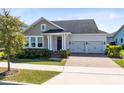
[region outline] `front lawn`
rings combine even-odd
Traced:
[[[16,59],[15,63],[25,63],[32,64],[45,65],[53,65],[64,66],[66,62],[66,60],[57,60],[59,61],[45,59]]]
[[[32,70],[23,70],[19,69],[19,72],[16,73],[12,75],[7,76],[0,78],[0,80],[5,80],[9,81],[22,82],[28,83],[39,84],[43,83],[57,75],[61,73],[60,72],[52,71],[46,71]],[[6,70],[5,68],[0,68],[0,72],[2,72]]]
[[[124,59],[117,59],[119,60],[114,60],[116,64],[117,63],[120,67],[124,67]]]
[[[122,50],[121,49],[120,54],[124,56],[124,50]]]

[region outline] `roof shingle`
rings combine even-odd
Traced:
[[[72,32],[70,33],[74,34],[89,33],[106,33],[102,31],[99,31],[95,22],[93,19],[87,19],[85,20],[69,20],[55,21],[50,21],[62,27],[63,29],[64,27],[64,31],[68,32]]]

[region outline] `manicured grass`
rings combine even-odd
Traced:
[[[124,54],[124,50],[121,50],[120,52],[123,56]]]
[[[120,59],[118,60],[114,60],[116,64],[117,63],[120,67],[124,67],[124,59]]]
[[[25,63],[32,64],[45,65],[53,65],[64,66],[66,62],[66,60],[60,60],[58,61],[45,59],[44,60],[38,59],[18,59],[17,58],[16,63]]]
[[[60,74],[60,72],[50,71],[46,71],[32,70],[21,70],[20,68],[19,72],[12,75],[7,76],[0,78],[2,80],[12,81],[19,82],[31,83],[36,84],[40,84],[50,79],[59,74]],[[0,72],[6,71],[5,70],[5,68],[0,68]]]

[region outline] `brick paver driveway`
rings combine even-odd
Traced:
[[[67,59],[67,63],[66,66],[75,66],[90,67],[119,67],[117,64],[112,61],[113,60],[107,57],[103,54],[73,54]]]

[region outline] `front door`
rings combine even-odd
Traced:
[[[62,37],[57,37],[57,50],[63,49],[62,48]]]

